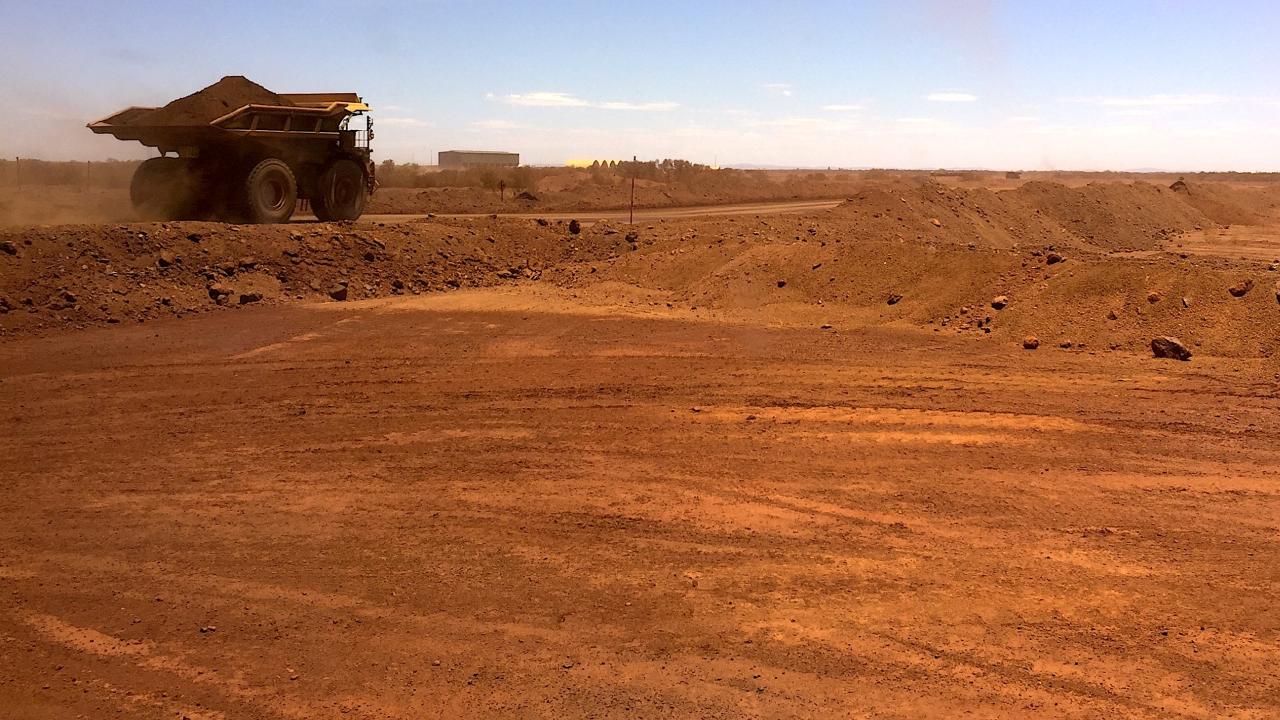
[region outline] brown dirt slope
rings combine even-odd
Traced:
[[[1096,183],[1077,188],[1070,188],[1060,184],[1035,181],[1008,192],[1015,198],[1055,221],[1085,241],[1099,245],[1109,250],[1135,250],[1156,248],[1160,242],[1176,234],[1213,225],[1213,221],[1168,188],[1143,182],[1125,183]]]
[[[163,223],[110,226],[64,226],[0,233],[0,244],[14,253],[0,252],[0,329],[7,334],[101,323],[179,316],[240,303],[242,294],[248,303],[327,297],[334,287],[345,283],[348,299],[493,284],[538,275],[547,267],[570,258],[604,256],[625,245],[621,235],[600,239],[600,246],[588,248],[569,239],[564,223],[505,220],[459,220],[385,226],[342,224],[240,227],[213,223]]]
[[[1243,224],[1248,225],[1263,224],[1275,218],[1280,207],[1280,195],[1271,187],[1235,187],[1214,183],[1190,182],[1178,179],[1170,187],[1185,202],[1193,206],[1214,222],[1222,225]]]
[[[870,232],[845,207],[817,217],[748,218],[656,224],[640,229],[636,250],[609,261],[560,266],[548,273],[552,281],[583,290],[608,282],[613,293],[647,302],[714,311],[764,313],[776,321],[832,324],[836,329],[868,325],[905,324],[968,337],[1015,341],[1030,333],[1053,347],[1068,342],[1073,349],[1143,351],[1153,336],[1178,335],[1200,353],[1261,358],[1280,352],[1280,306],[1271,287],[1277,276],[1262,264],[1164,253],[1146,257],[1121,257],[1078,250],[1061,252],[1065,260],[1051,264],[1045,247],[1027,243],[1015,249],[983,245],[953,220],[914,240]],[[1254,288],[1242,297],[1233,297],[1228,288],[1249,280]],[[1000,294],[1008,297],[1008,307],[997,311],[990,303]],[[597,229],[583,231],[589,243]]]
[[[1012,195],[983,189],[969,190],[949,187],[932,181],[920,182],[901,181],[869,186],[849,199],[836,215],[851,222],[860,237],[964,244],[975,243],[990,247],[1016,247],[1020,242],[1047,243],[1072,241],[1073,237],[1051,220],[1030,211]]]

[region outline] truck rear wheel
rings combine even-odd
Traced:
[[[311,206],[317,218],[323,222],[357,220],[362,214],[367,200],[365,175],[363,169],[355,162],[349,159],[343,158],[335,161],[320,175],[316,196],[311,199]]]
[[[204,198],[204,185],[199,174],[189,160],[173,157],[155,157],[142,162],[134,173],[130,187],[130,198],[135,211],[141,219],[150,221],[198,219],[201,214]]]
[[[293,214],[297,200],[297,184],[293,174],[287,163],[275,158],[268,158],[258,163],[248,174],[244,182],[244,206],[249,222],[262,224],[287,222]]]

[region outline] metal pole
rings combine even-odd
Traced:
[[[15,156],[15,168],[16,186],[21,189],[21,172],[20,157]]]
[[[637,159],[635,155],[633,155],[633,163],[631,176],[630,198],[629,224],[634,224],[634,202],[635,180],[636,173],[638,169],[636,165]]]

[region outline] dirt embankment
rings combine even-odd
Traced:
[[[948,236],[946,224],[925,241],[862,237],[856,224],[834,212],[823,218],[724,220],[710,233],[704,223],[689,222],[641,231],[641,250],[607,262],[556,267],[547,277],[552,282],[595,294],[604,301],[620,297],[637,304],[669,304],[711,313],[762,312],[768,320],[783,323],[830,324],[835,331],[866,325],[904,324],[948,334],[1015,343],[1032,334],[1046,346],[1082,350],[1143,352],[1154,336],[1176,335],[1198,353],[1263,358],[1280,352],[1280,308],[1273,285],[1278,275],[1261,264],[1163,254],[1149,258],[1119,257],[1036,244],[1004,249],[966,240],[963,232]],[[1242,297],[1233,296],[1230,289],[1250,286]]]
[[[529,281],[549,282],[589,295],[602,303],[682,307],[709,313],[753,312],[783,323],[823,323],[838,328],[869,324],[905,324],[944,333],[1015,342],[1034,334],[1043,344],[1079,350],[1143,350],[1155,335],[1177,335],[1197,353],[1250,357],[1268,357],[1280,349],[1280,289],[1272,262],[1179,253],[1176,229],[1212,226],[1214,221],[1180,198],[1184,193],[1138,185],[1072,188],[1044,185],[1013,193],[958,189],[933,183],[895,182],[867,187],[834,211],[808,216],[768,216],[661,221],[632,227],[600,223],[571,234],[568,223],[494,218],[425,220],[400,224],[308,225],[252,227],[184,223],[43,228],[0,235],[6,253],[0,254],[0,326],[8,333],[178,315],[231,305],[304,299],[352,299]],[[1265,197],[1217,195],[1215,213],[1227,206],[1268,212]],[[1133,247],[1153,248],[1137,254],[1118,252]]]
[[[5,334],[188,315],[224,306],[303,299],[355,299],[493,284],[523,278],[537,278],[546,267],[578,258],[607,257],[625,245],[621,235],[599,237],[589,247],[568,234],[565,223],[486,219],[377,225],[319,224],[284,226],[234,226],[212,223],[160,223],[111,226],[61,226],[0,234],[0,326]]]
[[[469,187],[412,188],[382,187],[370,200],[367,212],[374,214],[477,213],[526,213],[624,209],[630,205],[630,186],[624,177],[612,176],[599,183],[584,177],[568,184],[555,177],[526,193],[508,189],[504,197],[498,190]],[[746,179],[720,180],[705,178],[688,184],[639,181],[635,189],[635,206],[641,209],[738,203],[841,198],[857,191],[864,183],[849,176],[826,177],[819,174],[805,175],[779,180],[762,174]]]
[[[1083,240],[1111,250],[1134,250],[1155,248],[1162,241],[1179,233],[1212,225],[1212,221],[1170,189],[1141,182],[1129,184],[1092,184],[1079,188],[1069,188],[1054,183],[1030,182],[1009,193],[1018,200],[1054,221]]]
[[[1170,185],[1170,189],[1184,202],[1194,207],[1213,222],[1223,225],[1254,225],[1272,223],[1280,214],[1280,188],[1275,185],[1235,186],[1213,183],[1190,182],[1180,179]]]

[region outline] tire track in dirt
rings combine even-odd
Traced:
[[[1280,431],[1264,373],[1226,360],[1220,373],[1132,358],[994,351],[990,346],[896,329],[839,333],[620,314],[431,310],[409,303],[330,332],[331,312],[265,311],[250,336],[218,335],[219,317],[110,333],[88,358],[63,352],[59,339],[25,341],[0,363],[0,403],[9,408],[0,452],[17,461],[0,469],[0,575],[11,592],[0,598],[5,634],[29,645],[40,666],[0,649],[15,698],[37,695],[44,665],[74,667],[101,692],[56,684],[42,698],[90,717],[121,709],[120,690],[173,705],[137,705],[139,716],[188,708],[227,716],[347,714],[407,718],[445,711],[461,717],[667,714],[810,715],[880,711],[905,718],[965,707],[989,716],[1266,716],[1280,684],[1269,666],[1280,630],[1273,621],[1280,514],[1275,458]],[[251,699],[181,673],[138,665],[141,656],[85,653],[16,618],[42,616],[233,679]],[[316,337],[240,361],[231,356],[311,332]],[[966,442],[931,443],[931,433],[952,433]]]

